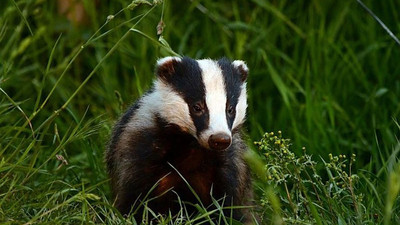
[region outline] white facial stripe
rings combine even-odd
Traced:
[[[177,93],[169,86],[159,79],[155,84],[155,88],[160,96],[159,108],[158,113],[159,111],[161,117],[165,119],[170,123],[177,124],[180,128],[196,137],[196,128],[194,124],[190,115],[189,108],[187,104],[181,96]]]
[[[225,133],[231,135],[227,122],[226,115],[226,102],[227,100],[224,79],[220,68],[216,62],[208,59],[198,60],[199,65],[202,71],[203,80],[205,88],[206,102],[207,107],[209,112],[209,126],[206,130],[201,133],[200,137],[200,141],[207,146],[208,144],[208,139],[210,135],[218,133]]]
[[[245,118],[247,105],[247,98],[246,83],[244,83],[241,88],[241,92],[239,97],[238,102],[236,106],[236,115],[233,124],[232,129],[236,128],[239,125],[243,123]]]

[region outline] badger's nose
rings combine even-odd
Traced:
[[[214,134],[209,137],[208,143],[211,149],[216,150],[223,150],[229,147],[231,143],[231,138],[228,134],[224,133],[216,133],[218,134]]]

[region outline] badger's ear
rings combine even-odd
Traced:
[[[175,74],[175,69],[177,65],[181,62],[181,58],[177,57],[167,56],[169,57],[160,58],[162,59],[157,60],[156,71],[156,75],[160,78],[167,81],[172,76]]]
[[[244,82],[246,81],[248,74],[249,70],[245,62],[241,60],[236,60],[232,62],[233,67],[240,73],[241,77],[241,81]]]

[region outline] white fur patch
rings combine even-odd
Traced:
[[[175,60],[179,62],[181,61],[181,58],[180,57],[168,56],[169,57],[165,57],[157,60],[157,67],[158,67],[164,64],[173,60]]]
[[[243,83],[241,87],[241,92],[239,97],[238,102],[236,106],[236,114],[232,127],[232,129],[236,128],[236,127],[244,122],[246,114],[247,104],[247,98],[246,83]]]
[[[209,111],[209,126],[206,130],[201,133],[199,138],[200,144],[208,147],[208,141],[209,137],[213,134],[219,133],[223,133],[227,134],[231,137],[231,132],[228,126],[226,116],[226,104],[227,100],[225,87],[224,80],[221,69],[215,61],[208,59],[198,60],[199,65],[202,71],[203,82],[205,86],[206,102],[207,107]]]
[[[236,68],[242,67],[242,68],[247,74],[249,71],[249,70],[245,62],[241,60],[236,60],[232,62],[232,65]]]
[[[244,83],[241,87],[241,91],[236,108],[236,116],[233,123],[232,129],[236,128],[236,127],[244,122],[246,114],[247,104],[247,98],[246,87],[246,83]],[[241,60],[236,60],[232,62],[232,64],[235,68],[239,68],[243,69],[246,74],[247,72],[248,74],[249,70],[245,62]]]
[[[158,109],[158,105],[160,101],[160,97],[158,93],[154,92],[147,95],[143,96],[139,102],[140,106],[136,111],[134,115],[129,121],[126,126],[125,130],[128,131],[133,131],[131,132],[142,130],[143,128],[147,128],[152,126],[155,123],[154,118],[154,113]]]
[[[187,104],[181,96],[176,93],[173,89],[162,81],[158,79],[155,83],[155,91],[147,95],[142,97],[140,101],[140,106],[135,113],[135,115],[131,118],[126,127],[126,131],[139,131],[145,128],[152,127],[155,123],[155,115],[158,114],[169,123],[175,124],[179,126],[182,130],[191,134],[196,137],[196,129],[192,120],[189,113],[189,109]]]

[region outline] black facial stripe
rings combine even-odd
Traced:
[[[218,60],[218,64],[222,71],[222,76],[223,74],[225,84],[225,88],[227,96],[226,108],[227,110],[229,106],[233,106],[235,110],[236,108],[241,91],[241,86],[243,83],[241,80],[241,76],[240,72],[236,70],[233,66],[231,61],[226,58],[220,58],[222,59]],[[226,115],[229,129],[232,129],[233,122],[235,118],[236,113],[230,116],[227,112]]]
[[[194,115],[191,110],[191,116],[197,131],[197,135],[199,135],[199,133],[207,128],[209,124],[209,114],[208,109],[209,108],[205,107],[204,112],[201,116]]]
[[[198,134],[209,126],[209,114],[208,109],[204,102],[204,113],[201,115],[195,115],[192,108],[196,103],[200,102],[205,101],[205,87],[204,83],[202,79],[202,72],[196,60],[191,59],[187,57],[183,57],[179,63],[174,66],[175,72],[168,81],[174,89],[185,101],[188,104],[190,113]]]

